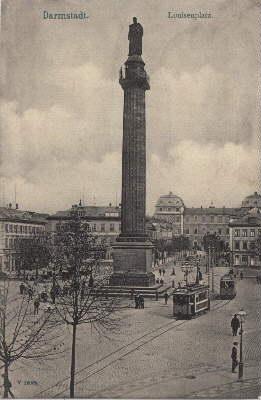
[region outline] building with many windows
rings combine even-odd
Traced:
[[[169,194],[160,196],[156,204],[154,217],[162,221],[166,221],[172,224],[173,235],[186,235],[190,240],[191,246],[199,249],[203,247],[203,238],[206,233],[215,233],[220,236],[220,237],[226,245],[229,245],[230,240],[229,231],[229,223],[230,219],[240,218],[253,208],[261,208],[261,196],[256,192],[243,200],[241,207],[233,208],[229,208],[225,207],[217,208],[212,205],[208,207],[192,208],[186,207],[183,200],[178,196],[170,192]]]
[[[111,256],[111,247],[115,242],[116,238],[119,234],[121,230],[120,208],[109,205],[108,207],[104,206],[83,206],[81,203],[77,205],[73,205],[70,209],[63,211],[59,211],[52,215],[47,218],[47,231],[54,232],[58,230],[61,223],[68,221],[71,217],[73,213],[77,213],[80,218],[86,223],[87,230],[102,239],[105,240],[108,246],[108,252],[107,257],[110,258]]]
[[[47,215],[29,211],[23,211],[18,209],[18,205],[14,209],[10,203],[8,207],[0,207],[0,271],[9,273],[16,269],[16,251],[15,249],[17,240],[22,237],[30,237],[45,231],[46,219]]]
[[[261,237],[261,215],[258,209],[253,209],[241,218],[233,219],[232,218],[229,224],[230,236],[230,244],[231,258],[233,265],[238,266],[261,266],[261,258],[258,249],[258,241]]]

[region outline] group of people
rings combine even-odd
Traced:
[[[39,312],[40,300],[40,296],[37,294],[33,299],[34,291],[33,287],[29,286],[26,286],[22,281],[19,287],[21,296],[22,294],[23,296],[26,292],[28,295],[28,301],[33,300],[33,301],[34,307],[34,315],[37,315]]]
[[[140,294],[137,293],[134,298],[135,304],[135,309],[144,309],[144,296]]]

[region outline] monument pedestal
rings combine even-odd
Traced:
[[[152,256],[153,246],[150,241],[132,241],[120,242],[113,246],[113,269],[114,271],[110,279],[110,285],[115,286],[121,286],[146,287],[155,285],[155,275],[151,272],[152,262]]]

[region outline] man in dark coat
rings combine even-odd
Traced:
[[[237,348],[238,342],[234,342],[233,345],[231,356],[232,362],[232,373],[233,373],[237,372],[235,370],[238,364],[237,355]]]
[[[231,321],[231,325],[232,331],[233,336],[237,336],[237,332],[240,326],[240,322],[238,316],[237,318],[237,314],[235,314]]]

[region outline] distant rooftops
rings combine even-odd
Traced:
[[[180,196],[175,195],[171,192],[168,193],[170,194],[160,196],[160,197],[157,202],[156,207],[162,207],[160,206],[167,207],[172,207],[170,206],[179,207],[184,207],[184,203]]]
[[[28,221],[38,223],[45,223],[46,219],[49,215],[50,214],[39,213],[30,211],[20,210],[17,208],[13,208],[9,207],[0,207],[0,220],[9,221],[25,222]]]
[[[63,211],[59,211],[54,214],[49,216],[47,220],[54,219],[63,219],[70,218],[73,212],[77,211],[78,215],[84,218],[115,218],[119,219],[121,215],[121,211],[120,207],[115,207],[110,205],[108,206],[91,206],[73,205],[71,208]]]
[[[254,193],[250,195],[245,197],[245,198],[242,202],[242,207],[245,208],[252,208],[256,207],[261,208],[261,195],[256,192],[254,192]]]

